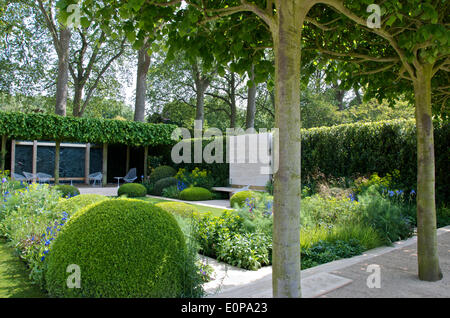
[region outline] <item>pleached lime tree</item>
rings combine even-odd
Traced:
[[[435,281],[443,278],[439,265],[437,245],[435,197],[435,167],[432,110],[432,99],[435,104],[435,113],[439,113],[448,108],[450,93],[449,87],[450,49],[449,11],[450,7],[448,1],[419,1],[413,0],[385,2],[379,7],[380,11],[379,15],[357,2],[337,0],[323,0],[329,7],[317,6],[311,11],[307,21],[310,27],[305,35],[305,43],[313,51],[340,61],[329,64],[328,73],[331,80],[339,76],[349,90],[355,83],[366,85],[366,96],[395,100],[406,94],[415,106],[417,134],[417,191],[418,257],[419,279],[429,281]]]
[[[143,0],[125,1],[105,0],[100,4],[105,6],[97,11],[103,16],[107,25],[109,19],[128,19],[135,29],[128,28],[128,36],[132,41],[140,40],[140,30],[146,30],[153,25],[148,22],[160,8],[169,8],[175,11],[170,21],[174,21],[177,15],[184,14],[184,18],[177,22],[178,32],[194,34],[199,24],[215,23],[223,18],[240,13],[243,20],[251,16],[258,25],[263,22],[272,38],[275,60],[276,126],[279,130],[279,147],[276,151],[279,157],[279,168],[275,175],[274,195],[273,268],[273,297],[301,297],[300,276],[300,163],[300,84],[301,38],[303,22],[310,8],[319,1],[313,0],[271,1],[262,0],[250,2],[244,0],[224,1],[180,1]],[[84,2],[85,7],[100,5],[97,1],[88,0]],[[230,47],[229,50],[239,50],[239,41],[236,42],[237,47]],[[229,35],[242,36],[239,31]],[[223,46],[217,46],[217,50],[223,49]],[[114,14],[115,9],[120,15]],[[181,6],[182,2],[188,5]],[[255,14],[258,19],[254,19]]]

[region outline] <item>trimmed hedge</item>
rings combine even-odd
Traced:
[[[230,199],[230,203],[231,207],[234,207],[236,205],[240,207],[242,207],[246,201],[247,200],[254,201],[258,198],[258,194],[256,192],[248,190],[244,191],[241,191],[234,194]]]
[[[126,199],[116,199],[103,201],[78,211],[63,228],[51,248],[48,259],[48,269],[46,275],[47,290],[52,297],[62,297],[118,298],[154,297],[181,297],[190,286],[186,286],[184,261],[187,251],[184,236],[174,217],[167,212],[153,205],[140,200]],[[70,274],[65,271],[71,263],[78,265],[81,273],[81,288],[68,288],[66,282]]]
[[[169,166],[162,166],[155,168],[153,172],[149,175],[150,182],[155,183],[160,180],[166,178],[170,177],[174,177],[176,175],[177,171],[173,168]]]
[[[102,201],[109,199],[104,196],[96,194],[81,194],[83,195],[78,195],[69,199],[63,199],[58,203],[54,209],[54,211],[58,213],[65,212],[70,216],[77,212],[79,210],[89,205]]]
[[[358,175],[364,175],[368,176],[376,172],[381,176],[391,173],[395,170],[399,170],[405,186],[416,190],[417,168],[417,154],[415,120],[391,120],[378,122],[345,124],[336,126],[305,129],[301,129],[302,149],[302,160],[301,175],[303,185],[319,172],[330,178],[351,177]],[[437,200],[447,202],[450,197],[450,175],[447,170],[450,165],[450,124],[446,122],[440,122],[434,121],[435,156],[436,164],[436,192]],[[229,169],[226,160],[226,138],[218,137],[223,144],[224,156],[223,163],[194,163],[194,139],[186,140],[191,146],[192,163],[179,163],[176,167],[192,170],[196,167],[209,170],[214,172],[215,186],[227,186],[229,177]],[[202,139],[202,150],[214,139]]]
[[[327,176],[338,178],[359,175],[369,175],[376,172],[381,176],[391,173],[395,170],[399,170],[402,183],[410,189],[416,189],[417,175],[417,154],[415,120],[392,120],[380,122],[347,124],[331,127],[314,128],[302,131],[302,178],[303,182],[314,176],[319,171]],[[450,175],[447,170],[450,165],[450,124],[435,122],[434,126],[436,170],[436,187],[437,199],[441,201],[447,201],[450,196]]]
[[[152,124],[128,121],[104,119],[90,118],[65,117],[54,115],[32,114],[5,112],[0,112],[0,135],[7,135],[9,138],[31,140],[55,140],[75,142],[92,143],[123,144],[133,146],[142,146],[169,145],[174,143],[170,136],[176,125],[158,124]]]
[[[127,197],[132,198],[141,197],[145,197],[147,193],[147,188],[141,184],[133,183],[129,183],[122,185],[118,190],[118,196],[126,195]]]
[[[183,190],[180,194],[180,198],[181,200],[192,201],[197,201],[210,200],[213,198],[213,194],[208,190],[204,188],[198,187],[191,187]]]
[[[80,195],[80,194],[79,190],[75,187],[70,185],[57,185],[54,188],[62,193],[62,197],[72,197]]]
[[[178,181],[176,178],[172,177],[169,177],[158,180],[154,185],[153,192],[154,195],[161,196],[164,189],[171,186],[176,186],[178,182]]]
[[[191,217],[196,214],[198,214],[198,209],[192,205],[181,202],[161,202],[154,205],[170,213],[178,215],[182,217]]]

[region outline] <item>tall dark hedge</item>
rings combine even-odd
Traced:
[[[305,180],[318,171],[328,176],[339,177],[349,177],[357,175],[367,175],[377,172],[380,176],[392,172],[396,169],[400,171],[402,182],[410,189],[416,189],[417,173],[417,152],[414,120],[394,120],[372,123],[363,123],[349,124],[330,127],[314,128],[302,131],[302,179]],[[435,123],[436,189],[438,201],[447,201],[450,194],[447,186],[450,182],[448,172],[450,152],[449,143],[449,123]]]
[[[330,177],[354,177],[358,175],[369,175],[376,172],[381,176],[399,169],[403,184],[410,189],[416,189],[417,163],[417,152],[414,120],[393,120],[371,123],[358,123],[308,129],[302,130],[302,183],[320,172]],[[449,186],[450,180],[448,171],[450,154],[450,131],[448,123],[434,122],[436,169],[436,191],[438,201],[447,202],[450,195]],[[215,185],[227,185],[229,177],[228,163],[221,163],[208,164],[204,163],[181,163],[176,167],[191,170],[197,167],[211,171],[216,179]],[[184,141],[191,144],[193,162],[194,139]],[[203,148],[213,140],[210,139],[202,139]],[[223,137],[225,162],[226,139]]]

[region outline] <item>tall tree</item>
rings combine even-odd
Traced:
[[[55,112],[57,115],[66,116],[66,111],[68,94],[69,70],[69,49],[72,32],[71,31],[70,26],[66,26],[58,22],[58,18],[55,3],[51,1],[36,0],[31,2],[32,5],[38,8],[45,20],[46,25],[52,37],[54,47],[58,57],[58,70],[56,92],[56,99]]]
[[[147,76],[150,65],[151,59],[148,51],[150,47],[150,43],[149,38],[144,38],[144,45],[138,51],[137,79],[136,80],[136,91],[135,108],[134,121],[145,122],[145,108],[146,102],[147,80]]]
[[[124,54],[126,49],[126,37],[122,37],[117,39],[108,39],[107,34],[97,26],[90,26],[86,25],[77,29],[77,37],[73,39],[73,47],[69,65],[69,71],[73,81],[74,90],[73,105],[73,116],[77,117],[81,117],[84,113],[101,80],[102,80],[106,72],[111,68],[112,64]]]
[[[444,93],[441,97],[450,96],[448,88],[448,77],[450,58],[449,2],[444,0],[436,1],[423,1],[409,0],[394,2],[383,2],[383,16],[378,16],[380,25],[373,27],[368,24],[369,13],[356,2],[337,0],[324,0],[320,2],[328,4],[333,10],[326,10],[322,7],[313,12],[316,16],[308,21],[317,28],[310,35],[310,39],[321,53],[340,60],[341,74],[347,74],[347,84],[352,86],[352,80],[367,84],[367,89],[365,93],[379,98],[386,97],[394,100],[401,93],[409,94],[415,105],[417,137],[417,205],[418,259],[419,279],[429,281],[435,281],[443,278],[439,263],[437,245],[435,197],[435,168],[432,105],[433,94]]]
[[[247,101],[246,125],[246,129],[250,129],[255,127],[256,102],[257,85],[254,81],[255,77],[254,72],[254,66],[253,64],[250,72],[250,76],[249,80],[250,82],[248,86]]]

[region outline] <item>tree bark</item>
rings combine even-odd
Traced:
[[[83,93],[84,85],[79,83],[75,82],[74,87],[73,110],[72,113],[74,117],[80,117],[82,116],[81,109],[81,105],[83,98]]]
[[[417,136],[417,237],[418,259],[419,279],[427,281],[436,281],[442,279],[442,273],[440,269],[439,264],[437,244],[435,194],[435,169],[434,142],[431,99],[431,89],[432,65],[426,65],[417,69],[417,76],[414,82]]]
[[[230,78],[230,124],[230,128],[236,128],[237,123],[236,122],[237,116],[236,95],[236,82],[235,73],[231,71]]]
[[[57,49],[58,57],[58,73],[57,78],[56,97],[55,114],[63,116],[66,116],[66,112],[68,92],[69,63],[69,47],[71,35],[71,31],[67,28],[61,27],[60,34],[59,45],[59,49]],[[58,43],[54,43],[55,46],[58,46]]]
[[[310,7],[310,1],[295,1],[283,2],[277,9],[278,25],[272,28],[272,35],[274,44],[275,62],[275,96],[276,108],[275,121],[279,136],[279,142],[274,152],[278,157],[278,170],[275,174],[274,183],[273,267],[273,297],[301,297],[300,272],[300,193],[301,186],[300,175],[301,168],[300,113],[300,89],[301,31],[304,19]]]
[[[250,76],[251,86],[248,87],[248,97],[247,104],[246,125],[246,129],[254,128],[255,123],[256,103],[256,98],[257,86],[255,82],[254,84],[254,65],[252,65],[251,74]]]
[[[205,93],[209,85],[210,85],[211,79],[205,75],[203,77],[202,75],[197,65],[198,64],[193,64],[192,69],[196,90],[196,114],[195,119],[198,123],[194,130],[203,131],[204,117],[204,103]]]
[[[147,76],[150,64],[150,57],[148,53],[148,46],[147,41],[142,48],[138,52],[137,80],[136,85],[136,93],[135,108],[134,121],[145,122],[145,104],[146,100],[147,80]]]

